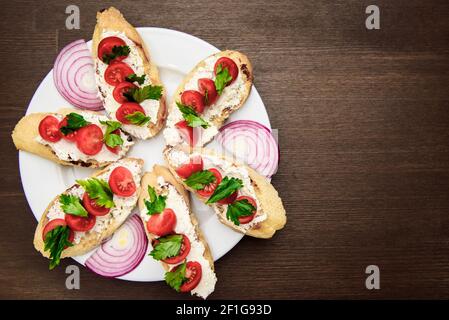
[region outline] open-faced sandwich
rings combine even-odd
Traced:
[[[96,168],[105,166],[124,157],[134,142],[131,136],[122,131],[122,124],[116,121],[110,121],[105,115],[96,112],[71,109],[62,109],[54,113],[34,113],[24,116],[15,127],[12,134],[13,141],[17,149],[29,152],[64,165],[73,165]]]
[[[245,165],[214,153],[204,148],[191,150],[187,147],[180,146],[172,147],[168,145],[164,151],[164,155],[171,171],[178,181],[182,183],[187,189],[195,194],[199,199],[213,208],[221,222],[234,229],[247,235],[260,238],[271,238],[277,230],[282,229],[286,222],[286,213],[281,200],[277,192],[267,179]]]
[[[153,247],[150,255],[161,262],[166,271],[165,278],[168,285],[180,292],[189,292],[204,299],[213,292],[217,280],[214,270],[213,259],[208,246],[200,230],[196,219],[190,209],[188,194],[182,185],[178,183],[166,167],[155,165],[151,173],[145,173],[142,179],[142,187],[139,202],[140,215],[144,223],[147,235]]]
[[[99,90],[100,98],[103,102],[105,110],[111,119],[119,121],[123,124],[123,130],[140,139],[149,139],[158,133],[165,123],[167,113],[163,88],[159,78],[158,69],[150,57],[149,51],[136,29],[124,19],[123,15],[116,8],[112,7],[97,13],[97,22],[93,36],[92,47],[95,69],[95,79]]]
[[[34,241],[35,248],[46,257],[50,258],[50,270],[59,264],[61,258],[81,255],[91,250],[103,242],[107,238],[125,221],[138,201],[143,165],[143,159],[124,158],[95,173],[89,178],[82,180],[77,180],[75,184],[59,195],[50,203],[41,218],[35,232]]]
[[[219,52],[208,57],[202,61],[188,74],[175,93],[171,102],[164,136],[167,144],[172,146],[182,144],[193,146],[202,146],[211,141],[230,114],[240,108],[246,100],[251,90],[253,78],[252,67],[247,57],[240,52],[227,50]]]

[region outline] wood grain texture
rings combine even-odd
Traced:
[[[46,262],[32,247],[32,237],[36,223],[24,196],[19,176],[17,154],[9,137],[14,125],[23,114],[37,86],[52,66],[58,50],[71,40],[91,37],[97,10],[115,4],[134,25],[171,28],[195,35],[222,49],[235,49],[247,53],[254,66],[255,84],[267,107],[273,128],[278,128],[281,151],[280,169],[272,181],[283,199],[288,215],[288,225],[270,241],[246,238],[216,264],[219,281],[212,298],[449,298],[449,292],[449,102],[447,85],[449,81],[449,7],[448,1],[386,0],[369,1],[361,0],[310,1],[296,0],[273,2],[251,0],[216,2],[163,0],[154,5],[147,1],[80,1],[81,30],[64,30],[65,7],[73,1],[4,1],[0,13],[2,71],[0,75],[0,142],[1,146],[0,189],[0,298],[54,298],[173,299],[181,297],[161,283],[135,283],[101,278],[81,268],[81,290],[66,290],[64,267],[73,261],[64,261],[60,269],[48,272]],[[381,30],[369,31],[364,28],[365,7],[375,2],[381,9]],[[366,291],[364,269],[369,264],[379,265],[381,272],[381,290]]]

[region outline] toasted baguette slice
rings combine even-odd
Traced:
[[[259,174],[251,168],[243,164],[204,148],[198,148],[191,150],[187,147],[178,146],[172,147],[167,146],[164,151],[165,160],[168,164],[170,170],[177,180],[184,185],[184,187],[195,194],[204,204],[209,199],[199,195],[196,191],[185,184],[183,179],[177,174],[176,169],[198,155],[202,157],[205,169],[213,167],[219,169],[224,179],[229,170],[233,170],[231,176],[241,179],[244,185],[242,189],[252,193],[251,195],[258,203],[257,213],[253,221],[247,224],[241,224],[238,226],[231,221],[227,219],[226,214],[227,205],[223,205],[216,203],[210,205],[214,210],[221,222],[237,231],[253,237],[262,238],[271,238],[277,230],[282,229],[286,223],[286,212],[277,191],[265,177]]]
[[[223,92],[213,104],[205,107],[204,111],[200,115],[209,125],[208,129],[196,128],[200,131],[194,131],[195,147],[203,146],[213,139],[229,116],[235,111],[242,107],[249,95],[252,87],[253,77],[253,73],[252,66],[247,56],[237,51],[226,50],[213,54],[197,64],[189,73],[185,78],[176,91],[169,107],[169,114],[164,135],[167,145],[187,144],[175,126],[178,122],[183,120],[182,114],[177,106],[177,102],[181,102],[181,97],[184,91],[189,90],[194,90],[198,91],[198,79],[203,78],[215,79],[214,66],[218,59],[222,57],[226,57],[232,59],[237,65],[239,72],[238,76],[234,82],[224,88]]]
[[[144,224],[149,241],[153,243],[157,236],[148,232],[146,225],[149,218],[145,204],[145,200],[149,200],[148,186],[153,187],[158,195],[163,193],[167,196],[166,205],[169,209],[171,201],[178,199],[178,203],[177,208],[185,208],[185,212],[173,209],[177,217],[177,224],[183,223],[191,226],[192,233],[185,235],[189,238],[192,248],[197,248],[189,253],[186,258],[187,261],[198,261],[202,267],[202,277],[198,285],[191,293],[196,295],[205,299],[214,289],[216,281],[216,277],[214,271],[214,262],[208,245],[198,225],[198,221],[190,209],[189,197],[187,192],[181,184],[177,182],[167,167],[154,165],[153,170],[144,174],[141,185],[142,186],[138,204],[139,204],[140,216]],[[161,261],[162,266],[168,273],[175,265],[168,264]],[[200,249],[203,249],[201,257],[195,256]],[[189,229],[183,225],[182,229]],[[175,194],[168,194],[173,191]],[[175,233],[177,228],[175,225]]]
[[[115,111],[120,105],[111,97],[109,97],[110,102],[105,102],[108,97],[114,88],[103,82],[103,73],[99,71],[100,64],[106,67],[102,61],[98,57],[98,46],[103,37],[103,32],[115,32],[123,35],[133,43],[131,50],[137,50],[137,55],[142,60],[143,72],[146,76],[146,81],[144,85],[148,84],[162,86],[159,76],[158,68],[150,56],[149,49],[145,44],[137,31],[123,16],[120,11],[113,7],[97,12],[97,23],[93,34],[92,43],[92,54],[95,62],[96,76],[96,80],[100,93],[100,97],[102,100],[106,111],[112,119],[116,120],[115,115]],[[136,137],[142,139],[147,139],[156,135],[164,125],[167,115],[167,110],[164,89],[162,96],[159,100],[157,115],[157,121],[151,120],[146,126],[144,131],[140,130],[136,131],[137,126],[129,125],[123,125],[124,130]],[[105,86],[109,86],[111,90],[105,90]],[[135,54],[131,51],[130,55]],[[134,69],[135,73],[139,71]],[[127,62],[126,58],[123,62]],[[140,76],[143,74],[136,74]]]
[[[80,114],[87,114],[100,117],[107,119],[102,113],[90,111],[83,111],[67,108],[63,108],[54,113],[32,113],[25,116],[17,123],[12,133],[12,139],[17,149],[35,154],[39,156],[50,160],[59,164],[70,166],[76,166],[96,168],[100,168],[110,164],[113,162],[118,160],[126,154],[130,146],[134,144],[132,137],[126,133],[122,131],[121,134],[122,139],[125,141],[126,147],[123,147],[117,156],[112,153],[109,154],[111,161],[97,161],[95,155],[86,160],[75,159],[73,160],[68,160],[59,158],[52,148],[37,141],[40,136],[38,128],[42,119],[49,115],[60,116],[64,116],[72,112]],[[74,141],[73,143],[74,148],[76,148]]]
[[[110,213],[102,217],[97,217],[97,224],[101,218],[103,222],[107,220],[108,224],[102,228],[101,227],[99,232],[94,231],[96,227],[87,232],[80,238],[79,242],[68,248],[62,251],[61,258],[76,256],[84,254],[101,244],[103,240],[112,235],[115,231],[127,218],[137,203],[138,197],[140,193],[140,180],[142,175],[144,160],[133,158],[125,158],[101,170],[94,173],[91,177],[99,177],[107,175],[115,168],[119,166],[123,166],[129,169],[133,174],[136,186],[137,186],[135,194],[131,196],[133,201],[129,204],[120,207],[112,208]],[[50,203],[42,215],[35,232],[34,239],[34,245],[37,251],[41,252],[44,257],[49,257],[49,252],[44,250],[43,231],[44,227],[50,220],[47,215],[53,206],[57,206],[60,196],[59,194]],[[62,193],[67,195],[76,188],[81,188],[78,184],[75,184]],[[114,202],[118,199],[114,195]],[[77,239],[75,231],[75,241]],[[113,209],[114,212],[112,217]]]

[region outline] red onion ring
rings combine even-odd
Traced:
[[[98,89],[96,86],[94,77],[95,73],[93,60],[87,45],[84,40],[78,40],[69,44],[61,50],[56,59],[53,70],[53,76],[55,85],[59,93],[69,102],[80,109],[95,110],[100,110],[104,109],[101,101],[98,95]]]
[[[259,173],[269,178],[276,173],[279,161],[279,148],[277,142],[269,128],[257,122],[249,120],[238,120],[229,123],[222,127],[219,133],[216,137],[217,141],[224,147],[224,149],[232,154],[237,158],[243,161]],[[244,155],[236,149],[236,147],[245,149]]]
[[[115,232],[111,239],[102,244],[87,260],[85,264],[87,268],[96,273],[105,277],[118,277],[128,273],[135,269],[140,263],[145,256],[147,250],[148,242],[143,225],[140,218],[136,215],[133,215]],[[126,241],[124,245],[117,242]],[[123,233],[125,233],[124,238],[121,238]]]

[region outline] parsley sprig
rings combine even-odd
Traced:
[[[224,89],[228,83],[232,80],[232,76],[230,74],[228,69],[227,68],[223,68],[221,62],[217,67],[216,73],[215,84],[216,89],[218,94],[221,95]]]
[[[135,125],[142,126],[146,125],[151,119],[149,116],[147,116],[141,112],[139,111],[137,111],[131,114],[125,115],[125,118],[131,123]]]
[[[211,171],[207,170],[201,170],[203,171],[199,171],[195,172],[189,176],[185,181],[184,179],[184,183],[190,187],[195,190],[201,190],[205,188],[208,185],[215,182],[216,181],[216,177],[215,176]]]
[[[118,57],[123,56],[128,56],[130,52],[130,50],[129,46],[126,45],[122,46],[124,45],[120,46],[114,46],[109,54],[104,54],[102,58],[102,61],[107,64],[108,64],[113,60]]]
[[[165,209],[166,205],[166,196],[158,195],[157,195],[155,190],[153,187],[149,186],[148,187],[149,200],[144,200],[145,205],[148,211],[147,212],[148,215],[151,215],[160,213]]]
[[[174,289],[179,292],[181,286],[186,279],[187,281],[186,274],[186,262],[184,262],[173,269],[171,270],[173,271],[166,272],[165,276],[165,280],[168,285]]]
[[[176,102],[178,108],[181,112],[183,117],[186,121],[188,125],[189,126],[193,128],[201,126],[201,127],[205,129],[209,127],[209,124],[197,114],[197,112],[191,107],[183,104],[179,102]]]
[[[50,231],[45,235],[44,244],[44,251],[50,251],[50,258],[49,269],[51,270],[55,268],[56,266],[60,264],[60,259],[62,251],[67,247],[74,246],[69,240],[70,230],[67,226],[58,226]]]
[[[240,199],[242,200],[235,201],[231,204],[228,205],[226,215],[227,219],[231,221],[236,225],[239,226],[240,224],[239,217],[244,217],[252,215],[256,209],[247,199]]]
[[[158,238],[158,243],[154,247],[150,254],[155,260],[162,260],[168,258],[177,256],[180,253],[183,237],[184,236],[177,234],[171,235],[164,237]]]
[[[84,180],[76,180],[77,183],[82,186],[87,193],[90,199],[94,199],[97,205],[108,208],[114,207],[113,194],[110,188],[108,183],[104,180],[96,178],[91,178]]]
[[[60,130],[64,135],[66,135],[75,131],[91,123],[87,121],[86,121],[82,115],[72,112],[67,115],[67,125],[61,127]]]
[[[225,176],[218,186],[217,187],[214,192],[211,196],[206,202],[208,204],[214,203],[220,200],[224,199],[228,197],[236,191],[243,187],[243,183],[242,180],[237,178]]]
[[[133,102],[140,103],[147,99],[158,100],[162,97],[162,86],[158,86],[149,85],[139,88],[131,88],[127,91],[123,93],[123,96],[129,100],[127,101]]]
[[[117,121],[109,121],[111,120],[105,121],[101,121],[100,119],[100,123],[107,126],[104,136],[104,141],[106,145],[112,148],[119,146],[121,146],[124,142],[120,135],[113,132],[121,128],[121,123]]]
[[[81,202],[80,198],[74,195],[71,195],[61,194],[59,198],[59,201],[61,205],[61,209],[62,209],[64,213],[83,217],[87,217],[88,213],[82,205]]]
[[[140,76],[138,76],[134,73],[125,77],[125,80],[132,83],[135,82],[136,82],[140,85],[142,85],[145,81],[145,77],[146,75],[144,74]]]

